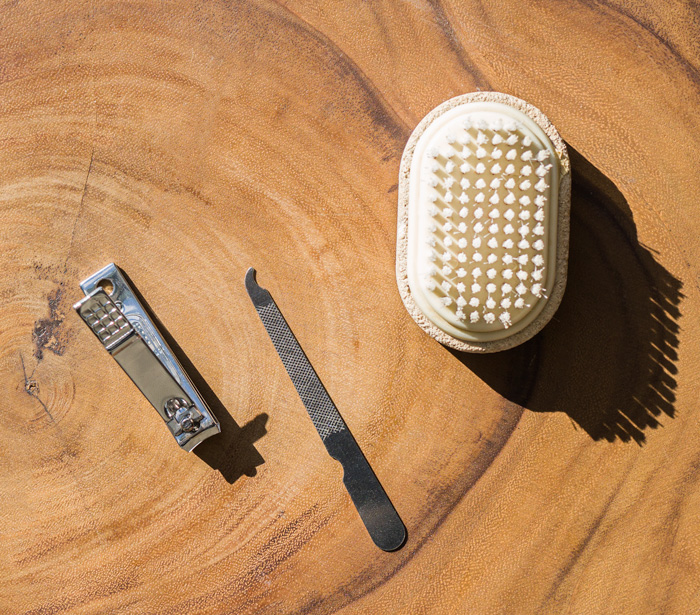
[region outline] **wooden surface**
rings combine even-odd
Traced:
[[[697,164],[700,145],[700,11],[694,3],[656,2],[297,2],[17,2],[0,5],[0,389],[3,393],[0,468],[0,612],[11,614],[587,614],[700,613],[700,378],[698,345],[700,332],[700,183]],[[401,304],[394,277],[397,173],[403,146],[416,123],[442,100],[481,88],[507,92],[535,104],[553,121],[571,149],[574,182],[569,285],[554,322],[528,345],[491,357],[462,356],[439,346],[416,326]],[[180,451],[154,411],[72,311],[81,279],[113,260],[123,268],[169,331],[223,425],[223,433],[189,454]],[[251,264],[273,294],[403,518],[410,534],[404,549],[387,555],[372,546],[342,485],[340,469],[326,454],[243,289],[243,273]]]

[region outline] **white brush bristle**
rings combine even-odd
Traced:
[[[426,286],[457,319],[486,331],[510,328],[519,318],[519,314],[549,292],[544,285],[546,278],[546,228],[551,154],[547,147],[534,141],[521,123],[511,120],[487,120],[474,113],[431,144],[425,153],[424,176],[429,189],[426,206],[431,217],[428,241],[429,251],[425,264]]]

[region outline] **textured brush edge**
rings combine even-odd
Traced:
[[[495,352],[515,347],[533,337],[550,321],[560,304],[565,290],[567,275],[569,243],[569,227],[571,192],[571,168],[567,150],[563,140],[554,126],[540,110],[519,98],[499,92],[476,92],[455,97],[439,105],[424,117],[410,136],[402,156],[399,175],[396,274],[399,291],[403,302],[410,315],[423,330],[442,344],[459,351],[480,353]],[[557,215],[557,242],[554,284],[543,310],[527,327],[511,336],[497,340],[481,342],[466,342],[453,337],[430,322],[414,301],[408,282],[408,211],[410,170],[415,148],[424,131],[441,115],[457,106],[475,102],[489,102],[506,104],[526,114],[543,130],[552,143],[558,157],[560,170]]]

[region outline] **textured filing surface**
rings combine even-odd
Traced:
[[[403,303],[416,322],[437,341],[461,351],[492,352],[511,348],[531,338],[551,319],[563,296],[567,270],[571,179],[569,158],[563,140],[549,120],[534,106],[516,97],[496,92],[477,92],[452,98],[431,111],[413,131],[404,150],[399,175],[396,275]]]
[[[320,436],[324,440],[331,434],[347,429],[339,413],[276,305],[272,303],[259,307],[255,307],[282,361]]]

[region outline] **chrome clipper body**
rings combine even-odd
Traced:
[[[206,438],[220,432],[219,423],[194,386],[162,336],[116,265],[110,264],[81,282],[80,286],[86,296],[73,307],[107,350],[151,403],[168,427],[180,447],[189,452]]]

